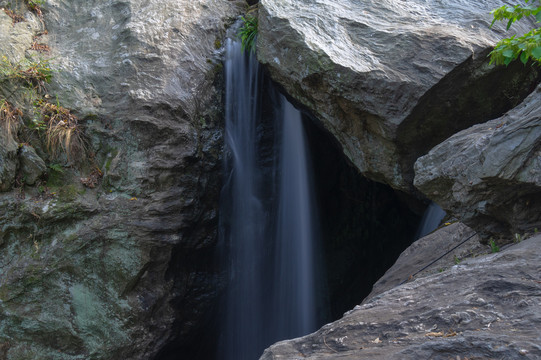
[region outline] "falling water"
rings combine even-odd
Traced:
[[[439,206],[436,203],[432,202],[427,208],[424,213],[420,224],[417,230],[415,239],[421,238],[427,235],[433,231],[438,228],[439,225],[446,214],[446,212]]]
[[[224,246],[229,260],[229,285],[225,302],[225,314],[217,360],[257,360],[264,350],[275,341],[306,334],[316,329],[313,246],[317,233],[314,229],[314,206],[310,203],[313,197],[308,172],[309,167],[301,115],[283,96],[274,96],[280,100],[273,108],[277,137],[272,161],[261,161],[260,150],[261,108],[261,95],[262,77],[256,60],[243,54],[239,42],[228,39],[225,68],[226,82],[226,147],[230,154],[225,165],[226,177],[221,197],[221,242]],[[264,168],[263,163],[274,164],[272,169]]]
[[[315,239],[313,219],[314,219],[314,207],[311,203],[314,198],[308,173],[309,165],[307,156],[306,141],[300,112],[291,105],[285,98],[281,95],[282,113],[282,135],[280,159],[280,177],[278,219],[277,229],[275,269],[278,275],[275,282],[276,288],[273,294],[274,304],[273,310],[277,315],[275,325],[275,335],[289,338],[298,336],[314,330],[315,324],[314,310],[315,306],[313,250],[312,246]]]

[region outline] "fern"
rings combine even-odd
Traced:
[[[241,17],[244,24],[240,29],[238,35],[240,37],[242,44],[242,51],[248,50],[252,52],[255,52],[255,47],[258,30],[258,18],[251,16]]]

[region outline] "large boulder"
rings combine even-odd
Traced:
[[[350,160],[365,176],[403,190],[412,191],[413,164],[417,158],[457,131],[499,116],[519,103],[532,89],[530,85],[540,81],[537,69],[516,64],[507,69],[488,65],[487,55],[491,47],[505,34],[499,24],[490,30],[491,10],[503,4],[498,0],[468,1],[431,1],[417,0],[404,2],[373,0],[366,1],[340,0],[292,0],[284,1],[260,0],[257,56],[273,77],[293,98],[313,112],[339,141]],[[526,29],[519,24],[512,28],[518,32]]]
[[[212,265],[216,234],[222,146],[221,68],[218,50],[228,24],[242,9],[242,2],[205,0],[129,1],[48,0],[43,6],[43,20],[27,10],[23,16],[47,27],[48,34],[33,32],[36,43],[48,45],[49,52],[39,55],[50,58],[55,71],[48,92],[52,101],[72,110],[85,132],[86,154],[72,154],[72,163],[59,162],[50,168],[47,184],[40,190],[30,187],[0,194],[0,357],[4,359],[153,359],[170,341],[187,356],[186,347],[196,339],[222,286],[220,276]],[[11,31],[12,20],[0,10],[0,28]],[[79,171],[72,164],[76,160],[86,160]],[[29,26],[24,21],[13,26]],[[33,52],[26,47],[27,57]]]
[[[503,234],[522,236],[527,232],[533,233],[536,228],[541,229],[541,85],[522,104],[501,117],[465,130],[461,131],[433,149],[415,163],[415,186],[434,201],[485,236],[499,237]]]
[[[541,325],[541,285],[538,275],[541,271],[541,254],[538,250],[541,242],[541,236],[536,236],[497,253],[471,259],[442,272],[401,285],[379,295],[348,313],[341,319],[325,326],[311,335],[278,343],[267,349],[260,360],[297,359],[323,360],[392,359],[502,359],[541,358],[541,353],[539,329]]]

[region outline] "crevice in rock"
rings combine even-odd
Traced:
[[[359,172],[344,155],[337,141],[315,120],[306,114],[305,121],[312,158],[317,191],[323,243],[323,266],[326,270],[327,294],[327,321],[336,320],[344,313],[360,303],[372,291],[372,286],[394,263],[402,251],[412,243],[425,205],[409,195],[397,191],[386,185],[372,181],[362,176]]]
[[[218,305],[218,294],[223,290],[223,282],[219,274],[219,267],[214,255],[214,249],[209,248],[198,251],[178,249],[173,253],[167,275],[173,282],[171,293],[172,300],[170,304],[175,312],[171,335],[162,349],[154,359],[158,360],[198,359],[205,360],[215,359],[217,331]]]
[[[531,63],[524,65],[518,61],[513,62],[507,67],[489,65],[488,55],[491,49],[487,49],[471,57],[448,74],[436,85],[423,95],[418,104],[407,118],[400,125],[397,130],[397,141],[402,157],[402,170],[406,179],[412,180],[414,175],[413,164],[419,157],[426,154],[429,150],[454,134],[473,125],[485,122],[499,117],[519,104],[532,92],[541,80],[541,72],[537,66]]]

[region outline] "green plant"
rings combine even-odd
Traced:
[[[454,256],[454,261],[455,265],[458,265],[459,264],[461,260],[455,255]]]
[[[58,163],[52,162],[54,163],[50,163],[48,166],[52,171],[60,173],[64,173],[64,170],[62,165]]]
[[[523,235],[522,237],[519,233],[515,233],[514,236],[514,242],[516,243],[520,243],[522,241],[523,237]]]
[[[490,63],[494,63],[499,65],[503,64],[507,65],[519,57],[521,62],[526,64],[530,58],[541,64],[541,28],[535,28],[525,34],[518,37],[514,36],[504,39],[497,43],[493,51],[489,54],[490,58]],[[524,0],[526,4],[511,6],[505,5],[492,11],[494,17],[491,26],[497,21],[503,21],[507,20],[507,31],[514,22],[526,17],[535,16],[537,23],[541,23],[541,0]]]
[[[495,241],[492,238],[489,243],[490,244],[492,253],[496,253],[500,251],[500,249],[497,245]]]
[[[249,16],[245,17],[241,17],[243,24],[239,30],[238,35],[240,37],[242,44],[242,51],[248,50],[251,52],[255,52],[255,44],[257,36],[258,30],[258,19],[253,16]]]
[[[49,82],[52,77],[53,71],[50,66],[49,60],[45,59],[32,60],[26,58],[16,63],[9,61],[5,55],[0,62],[0,81],[11,80],[21,80],[28,85],[37,88],[39,91],[42,87],[44,82]]]

